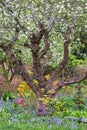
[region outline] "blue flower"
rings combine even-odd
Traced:
[[[62,124],[62,122],[57,116],[55,119],[54,117],[54,122],[60,125]]]

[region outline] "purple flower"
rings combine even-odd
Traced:
[[[54,122],[60,125],[62,124],[62,122],[57,116],[55,119],[54,117]]]
[[[77,127],[73,122],[72,125],[73,129],[77,129]]]
[[[4,103],[0,102],[0,107],[3,107],[3,104]]]

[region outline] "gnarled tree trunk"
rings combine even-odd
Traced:
[[[37,102],[36,110],[36,114],[39,116],[46,116],[48,113],[49,104],[43,102],[45,101],[38,99]]]

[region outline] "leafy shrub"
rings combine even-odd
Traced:
[[[51,100],[53,101],[50,102],[50,109],[49,114],[55,115],[59,115],[61,112],[66,111],[67,113],[68,109],[66,106],[66,103],[67,102],[58,100],[55,98]]]

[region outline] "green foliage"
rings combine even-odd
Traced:
[[[4,92],[3,97],[4,102],[5,101],[9,99],[10,99],[10,100],[15,98],[15,97],[14,93],[10,92]]]
[[[78,110],[74,111],[70,111],[68,112],[68,116],[71,116],[76,117],[80,119],[82,119],[82,117],[87,118],[87,111],[81,111]]]
[[[87,35],[87,30],[86,25],[83,25],[83,23],[80,27],[80,28],[77,26],[79,26],[78,23],[76,28],[78,28],[80,29],[76,30],[74,37],[74,39],[72,45],[72,50],[71,48],[72,52],[71,50],[72,54],[74,54],[75,55],[77,59],[83,59],[84,60],[86,58],[87,54],[87,37],[86,33]]]
[[[85,86],[87,86],[87,79],[81,82],[81,86],[87,87]],[[86,88],[86,89],[87,89],[87,88]]]
[[[1,48],[0,49],[0,64],[2,64],[2,62],[6,62],[8,65],[9,67],[11,64],[11,62],[7,55],[5,54]]]
[[[65,104],[67,104],[63,101],[58,101],[55,97],[50,103],[50,105],[51,109],[53,109],[54,113],[54,115],[56,115],[60,114],[60,112],[69,110],[67,109]],[[51,110],[51,111],[52,111],[52,110]]]
[[[86,89],[87,88],[83,87],[80,85],[75,84],[74,86],[72,85],[73,86],[68,86],[62,87],[61,91],[58,93],[59,96],[51,100],[50,105],[49,114],[51,115],[55,115],[70,116],[75,116],[71,113],[74,113],[74,111],[80,111],[78,112],[83,111],[85,112],[87,109],[87,103],[85,93],[84,93]],[[81,116],[82,118],[82,113]]]
[[[30,108],[35,110],[36,108],[37,99],[35,93],[30,89],[26,91],[25,90],[24,98],[26,102],[26,104],[28,104]]]

